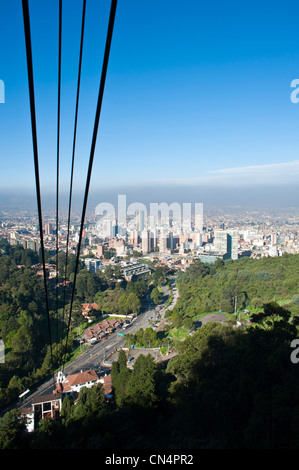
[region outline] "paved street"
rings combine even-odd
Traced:
[[[124,337],[119,335],[119,333],[126,335],[126,333],[134,333],[140,328],[146,328],[158,320],[158,314],[161,318],[157,325],[161,327],[164,321],[163,317],[165,312],[165,306],[161,305],[156,308],[153,306],[138,315],[126,329],[119,329],[115,332],[108,335],[107,340],[102,340],[98,343],[90,346],[75,360],[64,368],[64,374],[69,375],[84,370],[93,369],[97,369],[108,355],[113,351],[123,347],[125,343]],[[36,389],[31,394],[28,398],[24,400],[21,406],[24,407],[29,404],[34,396],[52,393],[54,385],[53,377],[47,381]],[[172,309],[175,304],[178,296],[177,290],[174,284],[174,280],[172,280],[173,290],[173,300],[168,309]],[[164,287],[164,301],[167,300],[168,294],[168,289]],[[109,369],[102,366],[102,370],[104,374]]]

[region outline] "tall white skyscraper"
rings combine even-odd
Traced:
[[[102,235],[105,237],[109,237],[108,238],[113,236],[112,220],[105,220],[103,223],[102,231]]]
[[[159,251],[163,253],[166,252],[167,248],[167,245],[168,231],[167,231],[162,228],[160,231],[158,241]]]
[[[202,246],[202,233],[200,231],[196,231],[195,234],[195,238],[194,242],[195,248],[198,248]]]
[[[140,210],[137,210],[136,213],[136,229],[138,232],[142,232],[143,231],[145,227],[144,222],[144,211]]]
[[[226,254],[228,252],[227,233],[226,231],[222,230],[215,230],[214,235],[214,244],[216,251],[217,251],[222,254]]]

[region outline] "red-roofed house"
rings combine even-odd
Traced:
[[[99,339],[103,336],[109,333],[114,331],[118,328],[123,324],[123,320],[119,319],[113,319],[109,320],[104,320],[93,326],[85,330],[81,337],[84,340],[89,343],[93,343]]]
[[[91,370],[84,371],[66,376],[60,371],[57,376],[56,387],[51,395],[40,396],[33,398],[31,407],[20,409],[21,415],[27,418],[27,428],[28,432],[34,431],[38,426],[41,420],[47,418],[59,418],[63,398],[67,395],[71,395],[76,400],[80,391],[84,387],[89,388],[96,384],[101,383],[103,387],[106,401],[111,401],[113,397],[112,392],[112,379],[110,374],[100,378],[96,371],[91,369]]]
[[[57,377],[56,388],[56,392],[62,393],[62,396],[75,392],[79,393],[82,388],[85,387],[89,388],[94,385],[98,383],[100,379],[96,371],[94,370],[90,370],[86,371],[81,371],[81,372],[66,376],[60,371]]]
[[[81,304],[82,310],[82,315],[84,316],[88,316],[89,312],[94,309],[94,310],[98,310],[99,308],[98,304],[96,303],[83,303]]]

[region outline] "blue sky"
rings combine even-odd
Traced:
[[[165,0],[119,0],[117,10],[92,177],[91,191],[108,187],[155,185],[236,186],[240,185],[293,184],[299,182],[299,105],[291,102],[291,81],[299,77],[298,1],[205,2],[196,0],[175,1]],[[0,0],[1,29],[0,33],[1,49],[0,78],[5,82],[5,103],[0,105],[0,156],[1,160],[0,189],[35,188],[24,36],[21,0]],[[41,182],[43,190],[54,190],[56,182],[56,123],[57,99],[58,1],[29,0],[31,20]],[[110,3],[103,0],[87,0],[86,22],[75,173],[76,189],[84,186],[89,154]],[[61,191],[68,190],[71,160],[82,4],[81,0],[63,0],[63,44],[61,136]]]

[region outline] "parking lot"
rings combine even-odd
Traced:
[[[139,348],[127,349],[123,348],[127,355],[128,359],[128,364],[127,364],[129,368],[133,367],[134,364],[136,360],[139,355],[145,355],[145,356],[149,354],[154,358],[155,362],[161,361],[163,357],[159,350],[147,348]],[[105,360],[105,365],[109,367],[111,367],[113,362],[117,361],[118,359],[119,352],[118,351],[108,356]]]

